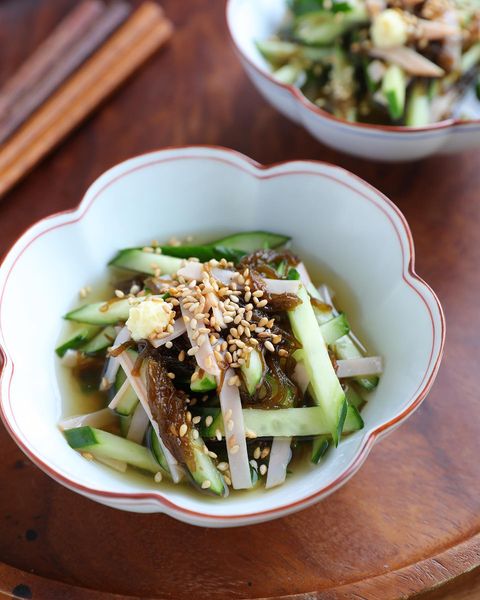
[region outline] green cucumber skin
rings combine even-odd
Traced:
[[[124,269],[142,273],[149,275],[155,275],[156,270],[160,268],[162,275],[174,275],[182,266],[183,260],[179,258],[149,252],[145,252],[139,249],[134,248],[121,250],[109,263],[109,265]]]
[[[405,108],[406,82],[405,74],[401,68],[396,65],[392,64],[386,69],[382,84],[382,90],[384,95],[387,100],[390,115],[393,120],[398,120],[403,116]]]
[[[200,393],[205,392],[213,391],[217,388],[217,384],[215,378],[207,374],[205,374],[202,378],[194,380],[190,383],[190,387],[191,391]]]
[[[154,429],[150,426],[149,430],[147,434],[147,439],[153,455],[162,469],[168,474],[170,474],[170,470],[164,453],[159,441],[158,437]]]
[[[203,482],[207,480],[211,482],[207,492],[220,496],[224,496],[226,488],[223,478],[210,457],[203,450],[205,445],[201,436],[196,439],[193,436],[193,428],[189,432],[189,443],[192,450],[195,463],[195,469],[189,471],[193,479],[201,488]]]
[[[329,435],[329,430],[321,407],[316,407],[277,409],[242,409],[245,428],[255,432],[258,437],[293,437]],[[203,418],[199,425],[200,436],[207,438],[214,438],[218,429],[224,436],[224,424],[220,409],[202,409],[197,412],[203,416],[211,415],[214,421],[207,427]],[[343,433],[349,433],[363,428],[363,421],[357,409],[348,405],[343,427]]]
[[[253,397],[263,378],[265,367],[262,355],[258,350],[255,350],[250,353],[248,364],[246,363],[242,364],[241,369],[241,374],[244,380],[248,393]]]
[[[304,353],[304,363],[308,373],[314,394],[314,400],[322,409],[335,445],[337,445],[342,431],[345,417],[346,405],[345,395],[332,365],[325,342],[322,336],[320,328],[311,304],[309,295],[302,285],[297,293],[302,303],[294,309],[288,312],[289,319],[295,336],[302,345]]]
[[[66,341],[56,348],[55,353],[62,358],[69,349],[77,349],[90,340],[99,333],[100,329],[99,327],[92,325],[84,325],[77,328]]]
[[[285,244],[292,238],[285,235],[269,232],[258,230],[260,231],[252,231],[233,234],[220,239],[215,240],[209,245],[218,246],[222,246],[228,248],[232,248],[243,251],[246,253],[250,253],[260,249],[268,248],[273,249]]]
[[[320,325],[320,330],[326,344],[331,345],[337,341],[340,338],[349,333],[350,327],[345,315],[342,313],[336,317]]]
[[[123,322],[128,319],[130,306],[128,298],[119,299],[109,303],[105,302],[99,302],[85,305],[67,313],[64,317],[67,320],[101,326],[115,325],[119,322]],[[108,305],[107,310],[101,310],[107,303]]]
[[[315,464],[318,464],[321,458],[324,456],[330,445],[330,441],[329,436],[323,435],[316,437],[313,441],[312,445],[312,449],[311,462]]]
[[[118,414],[123,417],[129,417],[133,414],[138,404],[139,400],[133,388],[130,386],[129,390],[125,393],[120,402],[114,410]],[[114,384],[112,387],[114,393],[118,392],[120,388],[126,380],[126,375],[123,368],[118,369]]]
[[[157,473],[159,469],[157,462],[149,449],[136,443],[116,435],[97,429],[87,426],[66,430],[64,433],[67,441],[72,448],[79,451],[91,453],[94,457],[96,456],[115,459],[126,462],[131,465],[146,471]]]
[[[94,337],[80,348],[83,353],[88,354],[95,354],[105,350],[111,346],[116,337],[116,332],[113,326],[107,326]]]

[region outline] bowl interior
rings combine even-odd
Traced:
[[[283,507],[333,484],[355,459],[371,431],[397,417],[412,404],[434,372],[441,345],[438,333],[441,318],[435,300],[423,283],[407,274],[410,255],[408,234],[401,217],[375,190],[341,169],[317,163],[299,162],[261,170],[237,154],[199,148],[159,152],[126,162],[108,172],[91,187],[78,212],[58,216],[30,230],[2,266],[0,291],[6,279],[0,313],[0,333],[14,371],[4,376],[2,392],[3,411],[10,428],[29,450],[61,475],[92,489],[118,493],[138,493],[156,490],[182,509],[223,516],[246,514]],[[292,235],[295,248],[338,293],[338,305],[347,308],[351,325],[367,340],[371,351],[385,357],[385,373],[363,412],[366,428],[344,439],[319,467],[307,467],[291,475],[284,486],[268,491],[232,494],[226,501],[207,498],[188,491],[184,486],[161,487],[145,477],[129,478],[86,460],[69,448],[56,426],[62,411],[62,386],[57,375],[58,363],[53,351],[62,326],[61,316],[77,302],[79,288],[109,275],[106,265],[118,248],[191,235],[204,236],[248,229],[266,229]],[[138,501],[137,510],[160,509],[154,505]]]

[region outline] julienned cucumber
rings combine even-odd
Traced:
[[[145,252],[139,249],[126,249],[121,251],[110,261],[109,265],[154,276],[158,268],[162,275],[172,275],[178,271],[181,267],[183,262],[181,258],[148,252]]]
[[[110,458],[126,462],[130,465],[154,473],[159,472],[159,466],[152,453],[148,448],[116,435],[97,429],[87,426],[66,430],[64,434],[70,446],[78,451],[91,453],[94,457],[101,457]]]
[[[333,349],[338,359],[358,358],[363,357],[362,352],[358,349],[354,341],[348,335],[344,335],[332,343]],[[323,310],[312,304],[318,322],[321,327],[334,319],[334,314],[332,309],[328,310]],[[355,378],[358,383],[366,390],[371,390],[375,388],[379,381],[378,377],[372,376],[371,377]],[[306,289],[312,298],[323,301],[318,291],[313,284],[309,284]]]
[[[298,296],[302,303],[287,313],[295,336],[302,345],[304,356],[304,362],[311,384],[315,403],[322,408],[327,427],[327,432],[331,434],[334,444],[337,445],[343,428],[346,412],[346,404],[345,395],[334,369],[324,340],[307,292],[304,286],[300,286]]]
[[[147,442],[154,456],[161,467],[166,473],[170,474],[170,470],[164,453],[159,441],[158,437],[153,427],[150,427],[147,436]]]
[[[328,426],[321,407],[316,407],[276,409],[243,409],[244,426],[255,433],[259,437],[274,437],[278,436],[291,437],[330,435]],[[224,427],[223,420],[220,410],[216,409],[200,409],[197,414],[213,417],[213,422],[207,427],[203,418],[200,424],[200,434],[206,438],[214,438],[218,429],[224,436]],[[343,432],[349,433],[363,428],[363,420],[359,412],[352,405],[347,408]]]
[[[322,324],[320,327],[320,330],[324,340],[327,345],[331,345],[340,338],[345,335],[349,333],[350,327],[345,315],[341,314],[327,322]]]
[[[217,383],[215,377],[205,372],[202,377],[198,377],[198,368],[196,371],[197,375],[194,379],[192,375],[192,380],[190,386],[191,391],[196,392],[208,392],[217,389]]]
[[[351,338],[347,336],[344,336],[336,341],[333,345],[333,349],[338,359],[351,359],[364,357],[362,353],[357,347]],[[376,376],[370,376],[366,377],[356,377],[355,379],[365,390],[373,390],[377,385],[380,379]]]
[[[312,448],[311,463],[317,464],[324,455],[328,449],[330,445],[330,440],[329,436],[324,435],[320,435],[313,440],[312,444]]]
[[[115,339],[117,335],[114,326],[107,326],[99,333],[93,338],[85,344],[80,347],[83,353],[90,354],[94,354],[98,352],[102,351],[111,346]]]
[[[289,236],[263,231],[252,231],[234,234],[211,242],[210,245],[217,246],[221,246],[238,250],[242,250],[246,253],[250,253],[260,249],[271,248],[269,249],[276,248],[286,243],[291,239]]]
[[[69,338],[54,350],[58,356],[63,357],[67,350],[72,349],[76,349],[82,346],[86,342],[96,336],[99,331],[99,327],[91,325],[82,325],[75,328],[75,330],[71,333]]]
[[[387,69],[383,78],[382,85],[382,91],[387,101],[390,115],[393,120],[398,120],[403,116],[405,105],[406,85],[407,83],[404,71],[397,65],[391,64]]]
[[[250,353],[248,361],[241,365],[241,373],[247,389],[248,393],[253,396],[262,380],[265,367],[262,355],[259,351],[255,349]]]
[[[139,401],[137,396],[131,385],[124,394],[115,409],[118,414],[124,416],[129,416],[134,413]],[[126,379],[126,373],[120,368],[117,373],[114,384],[114,391],[118,392]]]
[[[205,481],[209,481],[210,485],[208,491],[220,496],[226,495],[227,488],[222,476],[216,467],[211,458],[204,450],[205,444],[201,437],[195,438],[193,435],[194,430],[190,429],[188,434],[189,438],[189,444],[193,457],[194,465],[189,465],[189,471],[194,481],[201,487]]]
[[[85,305],[66,314],[64,318],[68,320],[84,323],[103,326],[113,325],[121,321],[125,321],[128,319],[130,306],[128,298],[116,299],[106,302],[99,302]]]
[[[356,391],[350,383],[345,388],[345,392],[348,404],[354,407],[358,410],[362,410],[361,409],[365,403],[365,401]]]

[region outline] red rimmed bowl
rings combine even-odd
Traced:
[[[256,47],[255,41],[265,39],[277,32],[284,21],[287,13],[287,0],[228,0],[226,14],[229,31],[243,66],[250,79],[266,100],[280,112],[309,131],[317,140],[340,151],[364,158],[385,161],[400,161],[415,160],[436,154],[461,152],[480,146],[480,120],[446,120],[423,127],[415,128],[400,126],[387,126],[352,123],[336,117],[310,102],[297,87],[277,81],[272,75],[269,66]]]
[[[0,268],[0,343],[5,360],[0,383],[0,411],[6,428],[23,451],[56,481],[94,500],[125,511],[162,512],[192,524],[221,527],[255,523],[285,515],[315,503],[340,487],[359,469],[376,440],[395,428],[419,406],[431,387],[440,364],[445,334],[443,311],[434,293],[414,272],[413,238],[403,216],[385,196],[352,174],[337,167],[317,162],[299,161],[265,167],[231,150],[201,147],[162,150],[129,160],[104,173],[88,190],[78,208],[42,220],[27,231],[12,248]],[[57,426],[62,410],[62,394],[67,392],[60,379],[54,349],[61,327],[61,317],[76,301],[80,287],[108,276],[105,265],[120,247],[136,246],[154,240],[261,228],[266,228],[292,235],[295,249],[322,273],[324,279],[338,289],[340,302],[348,305],[350,322],[365,335],[373,351],[384,356],[386,370],[363,412],[365,428],[343,439],[320,466],[309,465],[289,476],[284,486],[266,491],[232,494],[225,500],[194,494],[183,486],[164,486],[141,476],[133,479],[83,458],[68,446]]]

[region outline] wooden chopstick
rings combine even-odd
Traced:
[[[0,91],[0,118],[5,118],[17,101],[28,93],[30,86],[35,84],[43,78],[54,67],[56,62],[72,44],[76,43],[105,11],[105,4],[100,0],[88,0],[81,3],[65,17],[47,38],[4,85]]]
[[[145,2],[90,60],[86,62],[19,130],[0,150],[0,196],[2,196],[29,171],[56,145],[77,126],[111,93],[161,46],[167,41],[173,30],[171,22],[165,17],[161,8],[153,2]]]
[[[131,11],[130,5],[126,2],[120,1],[111,4],[104,10],[79,39],[75,40],[58,55],[54,66],[47,71],[37,80],[25,80],[27,93],[23,94],[10,108],[4,117],[0,119],[0,143],[4,142],[52,93],[62,83],[93,53],[126,18]]]

